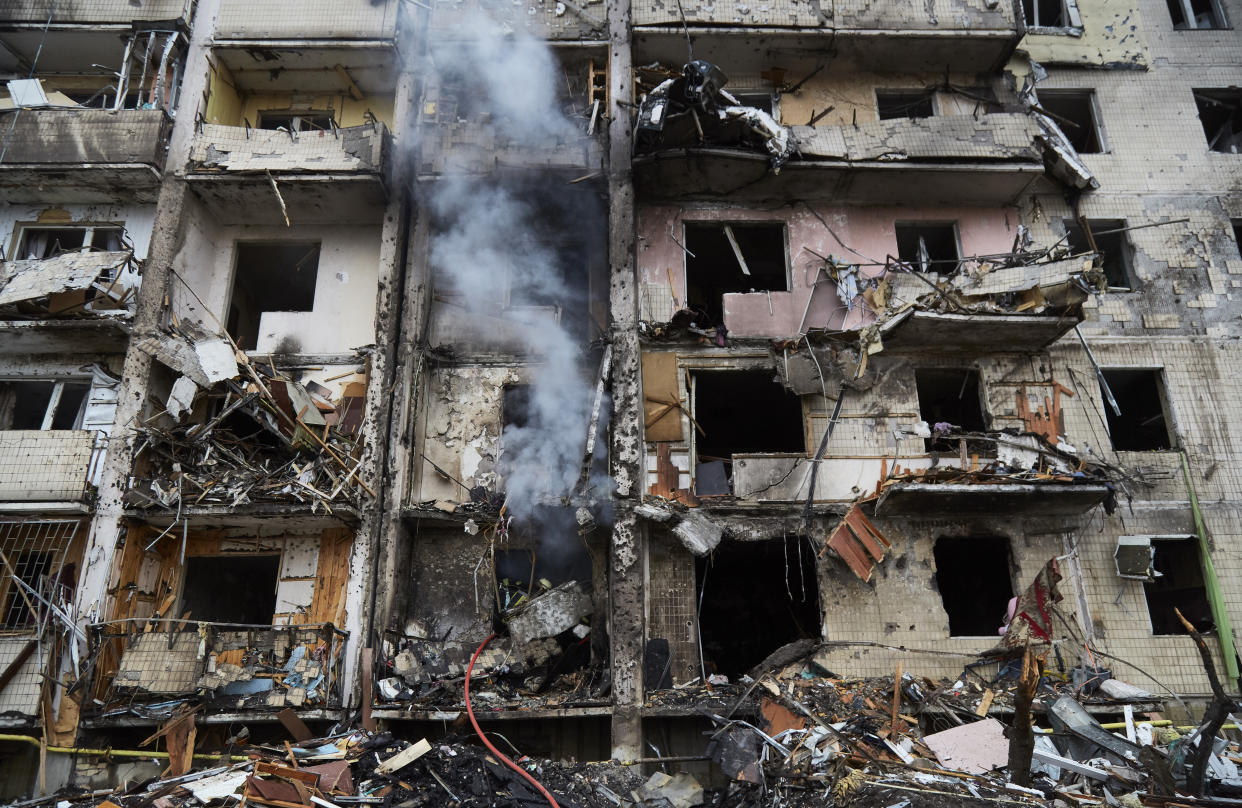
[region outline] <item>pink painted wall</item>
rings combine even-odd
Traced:
[[[682,241],[683,222],[784,222],[787,226],[791,280],[789,292],[727,294],[724,299],[725,323],[733,336],[782,338],[796,336],[805,311],[807,329],[851,330],[861,328],[876,318],[859,295],[849,308],[839,299],[833,282],[823,283],[809,311],[806,305],[820,260],[809,251],[858,264],[884,263],[886,256],[898,253],[894,225],[898,221],[957,222],[962,256],[1004,253],[1012,247],[1018,222],[1016,208],[937,208],[919,209],[890,207],[858,208],[814,206],[813,210],[826,221],[846,247],[842,246],[803,204],[771,211],[724,208],[697,208],[666,205],[639,208],[639,282],[669,288],[670,269],[676,298],[685,301],[685,256],[672,237],[672,232]],[[862,278],[882,278],[884,266],[859,266]]]

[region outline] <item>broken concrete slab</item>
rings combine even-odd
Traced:
[[[224,338],[203,333],[187,337],[176,334],[162,334],[146,337],[137,341],[137,347],[153,356],[168,367],[191,379],[201,387],[206,388],[225,380],[235,378],[239,375],[238,366],[233,348]]]
[[[996,719],[988,718],[981,721],[956,727],[923,737],[923,741],[945,768],[975,774],[983,774],[1008,764],[1009,741],[1004,734],[1004,726]]]
[[[690,511],[672,529],[673,533],[679,538],[684,546],[697,556],[705,556],[718,546],[723,536],[723,529],[700,513]]]
[[[0,305],[10,304],[63,292],[87,289],[104,273],[122,266],[133,257],[130,251],[104,252],[87,252],[66,253],[47,259],[0,262]]]
[[[571,580],[532,599],[517,616],[510,619],[508,623],[512,639],[521,646],[538,639],[555,636],[574,627],[593,612],[591,597],[579,583]]]

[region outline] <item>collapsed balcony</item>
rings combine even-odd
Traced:
[[[365,399],[365,375],[348,372],[339,392],[312,381],[305,385],[292,380],[270,365],[254,363],[223,338],[188,331],[143,339],[138,346],[181,375],[172,383],[163,410],[141,422],[136,460],[141,470],[124,497],[129,507],[187,512],[197,506],[220,505],[308,509],[313,513],[351,513],[354,503],[371,488],[358,477],[363,447],[360,439]]]
[[[295,221],[300,224],[369,221],[385,204],[391,137],[385,124],[378,121],[357,126],[296,131],[203,123],[192,145],[188,178],[196,192],[221,223],[280,224]]]
[[[83,712],[87,723],[107,723],[118,719],[163,720],[184,704],[201,705],[206,713],[251,713],[294,708],[299,711],[332,710],[342,705],[343,650],[348,635],[331,624],[272,626],[152,618],[93,624],[88,628],[90,654],[96,668],[94,706]]]

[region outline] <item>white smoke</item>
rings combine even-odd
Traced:
[[[438,278],[446,280],[468,309],[493,310],[505,283],[511,305],[539,307],[560,306],[562,322],[533,307],[523,327],[525,350],[534,357],[525,426],[507,425],[502,438],[503,452],[499,462],[510,510],[516,518],[540,521],[535,506],[571,494],[579,475],[594,390],[594,369],[584,369],[584,346],[564,325],[565,316],[583,316],[587,303],[579,289],[566,283],[567,272],[586,276],[586,260],[571,247],[586,227],[598,227],[602,214],[598,201],[586,188],[536,177],[534,170],[482,176],[449,175],[431,184],[428,203],[437,221],[430,254]],[[470,97],[459,100],[470,112],[470,125],[487,127],[498,143],[509,144],[509,161],[524,149],[551,149],[583,141],[585,124],[565,116],[560,89],[565,86],[561,66],[545,42],[525,32],[511,32],[483,14],[474,14],[460,26],[470,37],[433,48],[435,69]],[[572,237],[558,243],[557,232]],[[511,319],[520,316],[511,309],[505,316]]]

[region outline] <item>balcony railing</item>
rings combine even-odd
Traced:
[[[62,0],[0,0],[0,18],[9,23],[30,23],[44,26],[52,14],[52,26],[93,24],[97,25],[120,24],[127,25],[136,21],[154,21],[187,20],[193,5],[193,0],[144,0],[140,4],[129,0],[92,0],[80,3],[67,3]]]
[[[256,173],[377,174],[382,172],[388,151],[389,133],[383,123],[378,123],[323,131],[293,132],[214,124],[204,124],[194,139],[190,159],[193,170],[200,173]]]
[[[1017,32],[1013,4],[983,0],[932,0],[926,3],[878,3],[868,0],[842,0],[822,7],[816,4],[784,3],[765,4],[739,0],[691,0],[682,4],[688,25],[718,25],[783,28],[815,28],[834,31],[839,37],[853,34],[890,35],[897,33],[931,31],[959,36],[999,31]],[[634,26],[681,25],[678,5],[650,0],[641,0],[633,5]]]
[[[87,497],[93,455],[103,452],[102,442],[97,441],[97,432],[90,430],[0,430],[0,502],[79,502]]]
[[[93,713],[97,719],[123,716],[154,717],[178,704],[192,701],[216,712],[337,708],[342,704],[341,687],[347,633],[328,623],[278,626],[135,618],[90,625],[88,634],[92,655],[98,655],[95,691],[102,704]]]
[[[37,166],[61,168],[84,163],[110,166],[133,164],[149,166],[157,172],[163,169],[168,135],[171,130],[171,119],[161,110],[123,110],[114,112],[100,109],[25,109],[0,111],[0,128],[9,133],[4,158],[4,168]]]
[[[293,14],[288,6],[271,3],[256,3],[251,0],[222,0],[215,35],[216,40],[239,39],[327,39],[360,40],[391,39],[396,35],[400,0],[304,0],[298,3]]]

